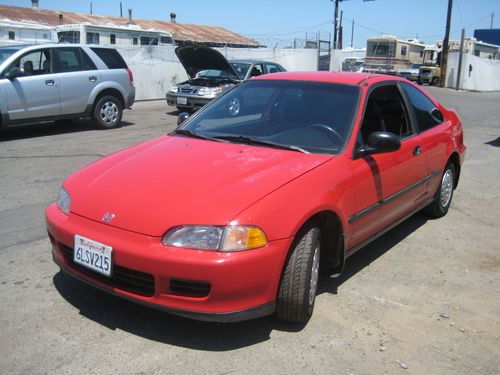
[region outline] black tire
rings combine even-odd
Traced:
[[[286,263],[279,289],[277,300],[277,316],[281,319],[297,323],[304,323],[308,321],[311,316],[313,311],[318,282],[320,257],[320,230],[315,224],[310,224],[302,229],[298,234],[291,247],[291,253]]]
[[[436,77],[435,76],[432,80],[431,84],[429,85],[434,86],[438,86],[440,82],[440,78]]]
[[[122,106],[119,100],[114,96],[110,95],[106,95],[98,100],[94,107],[93,114],[93,118],[94,122],[98,128],[103,129],[109,129],[116,128],[121,126],[121,122],[123,111]]]
[[[448,163],[445,168],[439,185],[434,197],[434,201],[428,206],[423,211],[428,215],[437,218],[445,216],[447,213],[451,204],[454,189],[455,179],[455,168],[453,163]]]

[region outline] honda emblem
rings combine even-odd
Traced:
[[[108,224],[114,219],[116,215],[113,213],[108,211],[103,215],[102,220],[104,223]]]

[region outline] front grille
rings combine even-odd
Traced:
[[[108,277],[99,274],[74,262],[73,257],[74,249],[59,243],[58,243],[71,267],[88,276],[103,283],[116,288],[143,296],[147,296],[150,297],[154,295],[154,278],[152,275],[113,264],[112,269],[112,276]]]
[[[189,280],[171,279],[169,287],[171,291],[175,294],[186,296],[197,297],[204,297],[208,295],[210,291],[211,286],[209,283]]]
[[[185,93],[194,94],[196,91],[196,89],[188,88],[180,88],[180,92]]]

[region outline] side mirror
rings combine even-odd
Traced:
[[[190,115],[188,112],[181,112],[178,116],[177,122],[177,126],[179,126],[184,122],[185,122]]]
[[[13,67],[5,74],[5,78],[12,80],[18,77],[24,76],[26,75],[24,71],[17,67]]]
[[[401,146],[400,138],[393,133],[387,132],[374,132],[369,135],[368,139],[367,144],[360,147],[358,151],[360,155],[376,154],[392,152],[399,150]]]

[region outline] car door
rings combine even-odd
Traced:
[[[426,160],[427,171],[428,175],[432,177],[427,185],[429,198],[432,197],[436,190],[439,182],[439,178],[443,171],[448,156],[447,151],[447,147],[449,140],[449,135],[442,127],[446,128],[443,115],[434,102],[417,88],[412,85],[402,82],[401,86],[406,97],[409,103],[410,113],[412,110],[413,120],[415,123],[422,140],[421,144],[422,150]]]
[[[101,81],[101,75],[92,61],[85,52],[79,47],[60,47],[53,50],[55,64],[54,68],[60,75],[61,111],[62,115],[83,113],[87,107],[90,95],[93,90]]]
[[[369,134],[375,131],[385,131],[393,133],[400,137],[401,147],[398,151],[386,153],[361,156],[354,155],[353,166],[355,178],[355,208],[348,221],[352,227],[352,240],[349,247],[357,245],[387,227],[413,210],[423,202],[425,193],[426,169],[425,159],[421,153],[421,138],[413,129],[410,119],[408,109],[396,83],[382,85],[373,89],[369,94],[365,107],[363,120],[358,134],[357,141],[359,146],[366,144]]]
[[[36,50],[27,52],[15,60],[5,71],[6,72],[15,67],[20,68],[24,75],[11,79],[4,78],[0,79],[1,83],[6,93],[9,121],[19,121],[23,120],[56,116],[60,114],[60,98],[59,75],[53,72],[51,63],[52,59],[50,48],[41,48]]]
[[[253,77],[263,75],[264,73],[264,69],[263,65],[259,63],[260,64],[253,64],[251,68],[249,70],[247,74],[247,78],[245,79],[249,79]]]

